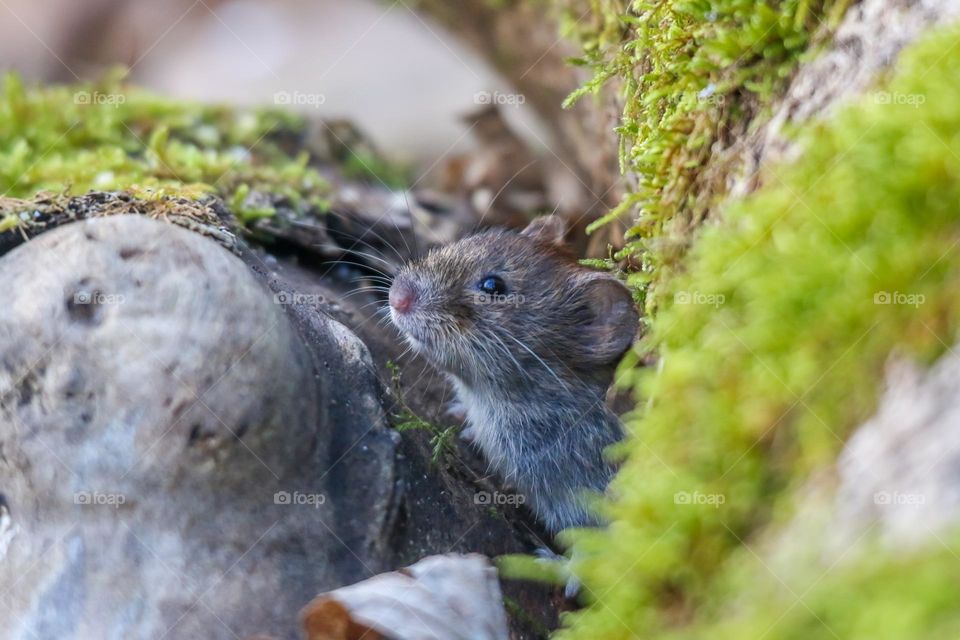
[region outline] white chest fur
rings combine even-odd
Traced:
[[[479,447],[490,465],[504,476],[511,475],[515,470],[510,462],[513,458],[508,450],[508,440],[504,431],[514,418],[509,413],[509,408],[500,403],[492,401],[492,394],[477,393],[453,375],[449,376],[455,391],[458,403],[465,414],[468,428],[464,435]]]

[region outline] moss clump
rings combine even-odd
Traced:
[[[960,315],[960,75],[960,31],[954,29],[927,40],[902,57],[886,91],[913,99],[880,101],[868,98],[804,133],[805,155],[793,166],[768,170],[762,191],[725,209],[722,223],[703,229],[685,262],[685,271],[665,284],[666,303],[653,319],[647,346],[663,356],[658,370],[625,370],[627,381],[646,404],[627,420],[632,438],[622,447],[627,459],[612,488],[620,498],[608,506],[613,523],[608,530],[580,534],[578,548],[585,558],[578,570],[597,603],[570,618],[563,638],[703,637],[758,638],[783,613],[771,638],[828,638],[818,618],[844,638],[886,638],[955,637],[959,615],[935,593],[960,572],[957,555],[923,551],[905,572],[903,562],[872,554],[832,572],[810,591],[815,607],[775,608],[805,590],[803,566],[772,579],[744,546],[768,526],[792,517],[798,490],[812,470],[831,465],[851,429],[870,414],[880,393],[884,363],[894,349],[930,360],[954,343]],[[906,595],[898,613],[884,615],[878,607],[891,605],[896,589]]]
[[[352,179],[379,183],[385,186],[396,189],[405,189],[411,184],[410,171],[405,167],[385,161],[379,154],[368,152],[364,150],[350,149],[342,160],[342,170],[345,176]]]
[[[952,640],[960,636],[960,616],[955,597],[957,571],[960,566],[957,556],[960,540],[955,536],[947,536],[925,549],[895,550],[874,544],[850,551],[833,566],[811,552],[795,557],[789,570],[778,569],[775,575],[747,551],[738,558],[724,588],[740,596],[715,602],[717,619],[664,635],[668,640],[737,640],[766,637],[781,640],[915,640]]]
[[[743,130],[784,83],[824,25],[835,24],[849,0],[607,0],[563,0],[567,10],[563,30],[581,44],[585,55],[574,62],[594,68],[595,78],[570,98],[570,102],[597,90],[614,78],[621,83],[625,106],[621,126],[621,164],[637,184],[621,204],[593,227],[637,211],[636,221],[627,235],[629,243],[619,257],[633,256],[642,260],[644,268],[633,275],[633,281],[643,292],[681,259],[693,228],[722,194],[725,171],[715,155]]]
[[[282,146],[285,139],[298,135],[304,124],[294,116],[276,111],[243,112],[223,107],[199,105],[163,99],[122,85],[116,77],[94,85],[27,89],[15,75],[6,76],[0,94],[0,193],[9,197],[31,198],[38,192],[81,194],[90,190],[111,191],[119,190],[194,198],[214,193],[233,205],[233,212],[244,222],[273,212],[270,206],[248,203],[247,192],[267,192],[302,216],[322,211],[329,188],[327,182],[310,166],[307,153],[291,158]]]
[[[431,464],[436,466],[446,457],[451,455],[455,449],[455,438],[459,430],[456,426],[440,427],[420,417],[407,405],[401,379],[401,372],[399,366],[392,362],[388,362],[387,366],[391,373],[391,383],[393,396],[397,406],[391,416],[394,428],[397,432],[422,431],[429,435],[429,442],[431,449]]]
[[[216,241],[232,252],[240,253],[234,229],[228,226],[221,205],[211,196],[197,199],[145,192],[100,192],[92,191],[80,196],[41,193],[30,200],[0,197],[0,256],[33,236],[64,224],[95,217],[134,214],[141,215],[182,226]]]

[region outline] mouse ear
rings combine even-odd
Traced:
[[[521,235],[528,236],[539,242],[549,245],[556,245],[561,246],[565,244],[566,224],[558,215],[552,214],[535,218],[521,233]]]
[[[639,316],[630,292],[626,286],[611,275],[600,272],[585,272],[581,278],[590,312],[583,335],[587,347],[586,358],[595,364],[615,364],[634,341],[638,328]]]

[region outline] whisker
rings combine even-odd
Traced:
[[[416,222],[412,207],[410,205],[410,190],[403,190],[403,195],[405,200],[411,223],[411,233],[414,245],[414,252],[413,257],[420,257],[420,250],[418,244],[418,235],[416,229]]]
[[[384,284],[388,286],[392,283],[392,279],[387,278],[376,274],[372,275],[367,274],[359,277],[350,279],[350,283],[357,282],[372,281]]]
[[[570,391],[568,386],[545,361],[520,340],[514,336],[508,331],[504,330],[503,332],[506,337],[510,338],[537,360],[557,381],[564,389]]]
[[[386,306],[383,300],[375,300],[364,304],[357,309],[358,311],[362,311],[368,307],[373,305],[377,305]]]
[[[332,269],[334,267],[340,265],[348,265],[357,267],[361,269],[373,271],[375,275],[388,278],[393,277],[379,270],[375,267],[366,263],[353,261],[342,259],[324,261],[322,264],[329,265],[326,270],[319,274],[319,278],[326,277]]]
[[[349,256],[357,256],[381,262],[389,268],[394,268],[395,265],[382,257],[369,252],[362,251],[355,249],[346,249],[345,254]],[[377,271],[382,275],[389,276],[387,272],[380,270]],[[367,266],[372,270],[375,268],[371,265]]]
[[[360,235],[350,237],[354,244],[349,248],[351,249],[358,243],[362,244],[374,251],[380,252],[380,249],[368,241],[364,240],[363,236],[370,234],[382,242],[384,246],[394,252],[400,262],[406,262],[407,258],[401,254],[397,248],[378,232],[374,228],[372,224],[366,227]],[[374,223],[379,222],[390,210],[390,209],[381,212]],[[401,239],[404,237],[401,231]],[[396,230],[400,231],[398,226]],[[395,228],[397,223],[394,223]]]
[[[357,287],[351,290],[348,295],[372,291],[376,291],[385,293],[390,291],[390,287],[382,285],[376,284],[372,284],[374,285],[369,285]]]
[[[383,302],[383,297],[388,291],[372,288],[360,288],[362,289],[357,289],[345,294],[339,297],[342,300],[347,300],[358,295],[364,294],[377,293],[381,294],[381,298],[376,301],[379,302]]]

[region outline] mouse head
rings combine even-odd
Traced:
[[[563,247],[564,224],[556,215],[537,219],[521,233],[505,230],[488,231],[435,250],[422,259],[403,268],[393,282],[389,297],[391,318],[413,347],[441,368],[466,382],[551,384],[571,377],[585,380],[606,379],[636,335],[638,316],[628,289],[611,275],[582,267]]]

